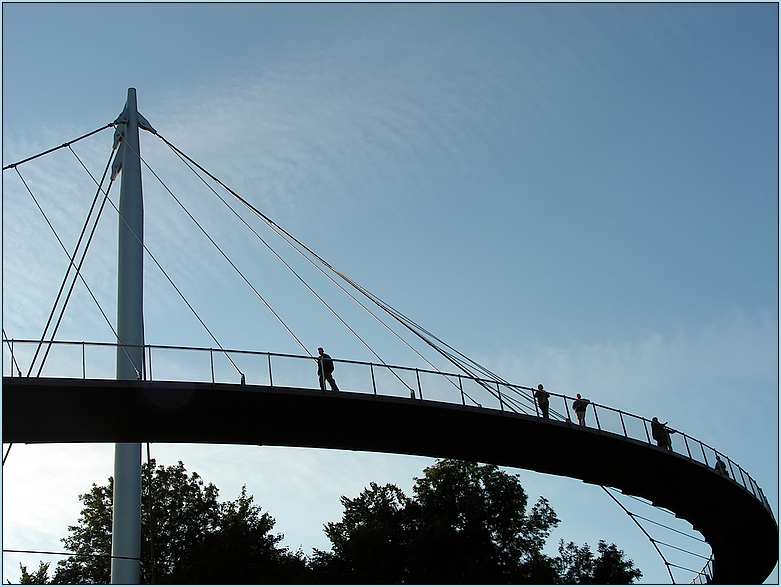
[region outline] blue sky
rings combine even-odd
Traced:
[[[491,4],[447,5],[63,4],[3,4],[3,165],[8,164],[112,122],[123,108],[128,86],[138,88],[139,109],[158,131],[343,272],[467,355],[513,382],[574,394],[642,415],[655,415],[724,452],[753,475],[778,512],[778,14],[775,4]],[[431,459],[299,449],[152,445],[153,456],[169,465],[181,459],[233,499],[244,482],[293,546],[327,548],[321,525],[340,517],[339,495],[355,496],[370,481],[398,483],[406,492]],[[145,169],[146,241],[226,348],[300,353],[300,349],[218,258]],[[14,446],[4,470],[4,548],[55,550],[80,510],[76,495],[112,475],[113,446]],[[157,139],[142,134],[142,154],[214,231],[312,351],[322,344],[335,357],[370,360],[366,350],[281,270],[258,244],[241,235]],[[39,337],[65,267],[62,252],[15,175],[3,172],[3,327],[12,339]],[[644,583],[669,579],[651,546],[601,490],[573,481],[520,471],[531,496],[546,495],[564,522],[555,536],[595,545],[600,538],[617,543],[645,571]],[[66,151],[21,168],[35,185],[66,242],[74,242],[94,188]],[[153,265],[147,262],[145,315],[147,343],[208,346],[213,343]],[[85,267],[85,277],[113,318],[116,215],[108,215]],[[82,287],[78,287],[58,339],[112,341],[112,334]],[[344,310],[391,364],[417,360],[344,305]],[[98,171],[110,152],[111,130],[73,146]],[[4,579],[18,579],[18,559],[33,567],[38,559],[4,556]],[[33,495],[36,508],[16,506]]]

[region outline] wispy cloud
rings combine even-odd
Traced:
[[[656,334],[640,340],[601,341],[564,347],[532,344],[509,352],[495,360],[487,360],[487,364],[511,381],[532,385],[542,382],[549,390],[571,396],[578,392],[596,402],[650,418],[656,415],[744,463],[753,461],[756,471],[769,467],[764,473],[764,483],[773,483],[778,470],[773,458],[762,460],[768,453],[757,453],[756,446],[766,444],[778,426],[778,331],[776,314],[769,312],[752,316],[741,312],[725,317],[722,322],[695,329],[681,327],[678,332]],[[776,447],[766,446],[771,455]]]
[[[325,231],[333,215],[349,216],[351,208],[365,206],[367,199],[405,198],[403,186],[415,184],[424,174],[423,169],[439,159],[469,165],[459,144],[473,142],[498,123],[489,113],[491,71],[483,70],[454,39],[435,49],[418,46],[391,50],[392,39],[358,37],[341,41],[327,52],[314,49],[214,88],[203,87],[188,95],[169,93],[152,102],[142,95],[140,110],[159,131],[292,232]],[[53,290],[64,272],[64,255],[50,242],[44,252],[24,234],[47,232],[24,190],[12,190],[7,176],[5,239],[12,254],[5,264],[7,323],[11,336],[32,336],[26,324],[43,324]],[[208,245],[196,250],[193,242],[203,238],[149,171],[144,168],[147,244],[187,293],[194,294],[204,288],[203,275],[221,275],[223,261]],[[71,247],[86,210],[83,200],[94,191],[82,171],[64,152],[59,165],[36,167],[35,191],[45,194],[43,205],[58,227],[67,227],[66,245]],[[160,142],[145,133],[142,137],[142,154],[176,195],[183,198],[216,237],[230,235],[235,230],[224,222],[210,222],[215,209],[207,192]],[[103,292],[113,315],[112,271],[115,237],[107,230],[90,253],[90,283]],[[21,157],[46,146],[22,137],[6,137],[7,152]],[[104,145],[92,140],[89,145],[92,168],[99,168],[108,153],[109,137],[101,135]],[[154,264],[147,260],[149,282],[159,284],[162,299],[177,299],[166,280],[155,276]],[[462,57],[457,66],[468,73],[453,86],[453,50]],[[116,227],[116,212],[107,207],[108,223]],[[88,301],[75,307],[94,313]],[[39,291],[31,298],[21,291]],[[46,281],[47,287],[30,287]]]

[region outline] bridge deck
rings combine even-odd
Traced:
[[[700,532],[712,548],[714,556],[714,583],[762,583],[772,571],[778,559],[778,528],[771,513],[741,486],[700,463],[639,441],[587,427],[506,412],[452,404],[351,393],[325,393],[304,389],[224,384],[98,380],[3,378],[3,442],[175,442],[291,446],[357,450],[473,460],[580,479],[588,483],[613,487],[673,511]]]

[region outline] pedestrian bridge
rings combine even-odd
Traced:
[[[471,460],[559,475],[618,489],[626,494],[644,498],[688,521],[712,547],[712,560],[707,572],[716,583],[762,583],[778,561],[778,524],[760,487],[737,463],[706,444],[680,431],[674,435],[672,452],[653,445],[649,419],[595,403],[589,405],[585,427],[573,423],[569,410],[574,398],[551,392],[549,420],[540,416],[530,388],[504,382],[405,367],[335,359],[339,393],[320,391],[315,360],[311,357],[271,353],[145,345],[145,372],[138,381],[114,380],[116,345],[96,343],[48,343],[46,369],[37,377],[22,376],[22,365],[28,365],[39,342],[6,340],[3,347],[3,442],[47,443],[62,442],[168,442],[292,446],[369,451]],[[727,464],[727,476],[713,470],[716,454]]]

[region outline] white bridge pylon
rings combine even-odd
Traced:
[[[139,127],[155,132],[145,118],[138,113],[136,88],[129,88],[124,109],[115,122],[114,146],[119,147],[112,168],[112,179],[122,172],[119,204],[120,220],[118,228],[117,331],[116,380],[142,380],[145,369],[143,347],[144,341],[143,302],[144,213],[139,134]],[[115,448],[111,566],[111,584],[138,584],[140,580],[141,516],[141,443],[116,443]]]

